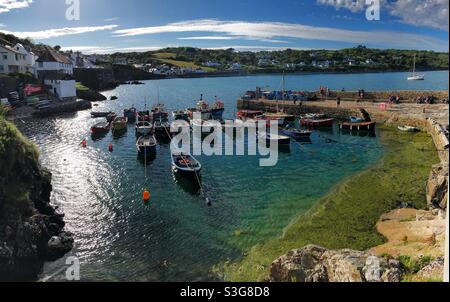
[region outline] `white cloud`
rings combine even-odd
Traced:
[[[120,48],[122,47],[102,46],[67,46],[62,48],[63,51],[69,51],[69,50],[82,52],[86,54],[109,54],[119,52],[125,53],[128,52],[137,52],[156,51],[170,46],[142,46],[130,47],[126,47]]]
[[[202,20],[195,20],[173,23],[161,26],[124,29],[113,32],[116,37],[133,36],[166,33],[195,32],[208,32],[225,34],[229,36],[245,37],[249,39],[295,38],[300,39],[329,41],[344,42],[356,44],[368,44],[374,46],[382,46],[425,49],[448,49],[448,45],[442,41],[432,37],[421,35],[390,31],[363,31],[332,28],[311,26],[299,24],[272,22],[223,21],[211,19],[206,19]]]
[[[323,5],[333,6],[337,9],[347,9],[353,12],[357,12],[362,11],[365,7],[365,0],[317,0],[317,3]]]
[[[281,40],[269,39],[256,38],[241,36],[195,36],[191,37],[181,37],[176,39],[181,40],[234,40],[241,39],[264,42],[273,43],[289,43],[289,42]]]
[[[449,25],[449,0],[405,0],[401,1],[396,1],[389,6],[390,14],[400,18],[402,23],[411,24],[417,26],[425,26],[448,31]]]
[[[118,27],[118,25],[110,25],[106,26],[99,26],[77,27],[70,27],[55,29],[51,29],[39,31],[29,32],[18,32],[2,31],[8,34],[12,34],[20,38],[29,38],[37,40],[41,40],[71,35],[74,35],[99,31],[112,30]]]
[[[33,0],[0,0],[0,14],[8,12],[14,9],[18,9],[25,8],[29,7],[33,2]]]
[[[416,26],[422,26],[436,28],[442,30],[448,31],[449,23],[449,0],[398,0],[396,1],[380,0],[381,5],[381,9],[386,11],[391,15],[399,18],[400,22]],[[334,6],[337,10],[342,9],[346,9],[351,11],[354,13],[363,11],[366,7],[365,0],[316,0],[319,5],[323,5]]]

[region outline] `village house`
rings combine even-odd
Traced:
[[[13,47],[6,45],[0,45],[0,74],[19,73],[34,73],[35,59],[35,55],[27,50],[22,44],[17,44]]]
[[[76,82],[73,77],[73,65],[69,58],[62,54],[49,48],[40,54],[38,59],[36,61],[36,75],[44,84],[51,95],[58,99],[63,101],[68,100],[76,100]]]
[[[203,66],[215,68],[216,67],[220,67],[221,65],[221,64],[216,62],[210,61],[203,63]]]

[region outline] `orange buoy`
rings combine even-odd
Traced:
[[[148,190],[144,191],[143,196],[144,203],[145,201],[146,203],[150,201],[151,197],[151,195],[149,191]]]
[[[114,148],[112,144],[111,143],[108,147],[109,152],[113,152]]]

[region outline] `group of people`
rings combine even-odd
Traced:
[[[417,96],[415,100],[417,104],[434,104],[436,101],[436,97],[432,96],[425,97],[421,96]]]

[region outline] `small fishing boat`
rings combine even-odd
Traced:
[[[184,120],[174,120],[176,121],[172,122],[170,129],[170,133],[172,136],[177,134],[181,133],[182,129],[182,128],[187,127],[188,130],[190,130],[190,126],[189,122],[188,122]],[[174,129],[174,131],[171,130]]]
[[[110,113],[106,116],[106,120],[110,123],[111,123],[117,118],[117,114],[113,112]]]
[[[372,132],[375,131],[376,125],[376,123],[374,122],[364,122],[354,123],[348,122],[344,122],[340,124],[340,128],[343,129],[354,131],[368,131]]]
[[[174,172],[188,176],[194,176],[198,177],[198,173],[200,173],[202,166],[199,161],[192,156],[193,155],[182,153],[172,153],[172,167]]]
[[[185,111],[187,110],[180,110],[172,112],[173,119],[176,120],[180,120],[189,121],[189,114]]]
[[[91,112],[91,117],[94,118],[106,117],[112,113],[113,112]]]
[[[144,136],[149,134],[153,132],[153,127],[151,123],[146,121],[139,121],[141,122],[137,122],[135,126],[135,131],[137,136]]]
[[[157,141],[154,135],[145,135],[147,136],[143,136],[139,137],[136,143],[136,147],[139,154],[153,154],[157,151],[156,150]]]
[[[274,121],[278,127],[282,127],[285,123],[285,122],[284,118],[280,118],[275,116],[259,115],[261,116],[257,116],[253,119],[256,121],[265,121],[267,126],[270,126],[271,122]]]
[[[416,127],[408,126],[400,126],[397,128],[401,131],[406,132],[418,132],[421,130],[417,128]]]
[[[152,111],[151,110],[153,120],[162,120],[164,121],[168,119],[169,118],[169,114],[166,112],[164,104],[158,103],[153,106]]]
[[[151,118],[150,111],[146,110],[147,111],[140,111],[137,113],[137,117],[138,121],[151,121]]]
[[[282,133],[283,134],[292,138],[297,139],[301,139],[310,138],[312,134],[312,131],[304,130],[293,128],[286,128],[281,131]]]
[[[361,123],[365,121],[364,119],[359,117],[351,116],[350,118],[350,122],[353,123]]]
[[[126,117],[128,118],[128,122],[135,122],[136,120],[137,112],[136,108],[132,107],[128,109],[125,109],[124,112],[124,117]]]
[[[286,114],[282,112],[279,112],[275,113],[265,113],[265,116],[270,117],[283,119],[286,122],[293,122],[295,121],[295,117],[294,115]]]
[[[168,135],[169,132],[170,134],[170,127],[171,129],[170,123],[166,120],[158,120],[153,123],[154,132],[160,135]]]
[[[310,128],[326,128],[333,127],[334,123],[334,119],[332,118],[314,119],[302,118],[300,121],[301,126],[304,126]]]
[[[212,119],[218,120],[222,120],[223,118],[223,114],[225,110],[223,101],[217,100],[211,109],[211,113]]]
[[[290,145],[291,140],[290,137],[283,135],[267,133],[262,133],[259,135],[260,139],[265,140],[268,146],[271,142],[277,142],[279,146],[280,145]]]
[[[110,129],[110,123],[106,122],[100,122],[91,127],[91,131],[92,135],[99,135],[107,133]]]
[[[112,124],[112,128],[114,132],[118,131],[122,131],[127,129],[127,127],[128,119],[125,117],[116,117]]]
[[[262,111],[254,110],[242,110],[237,113],[238,120],[239,119],[245,121],[250,119],[254,119],[258,116],[264,115]]]

